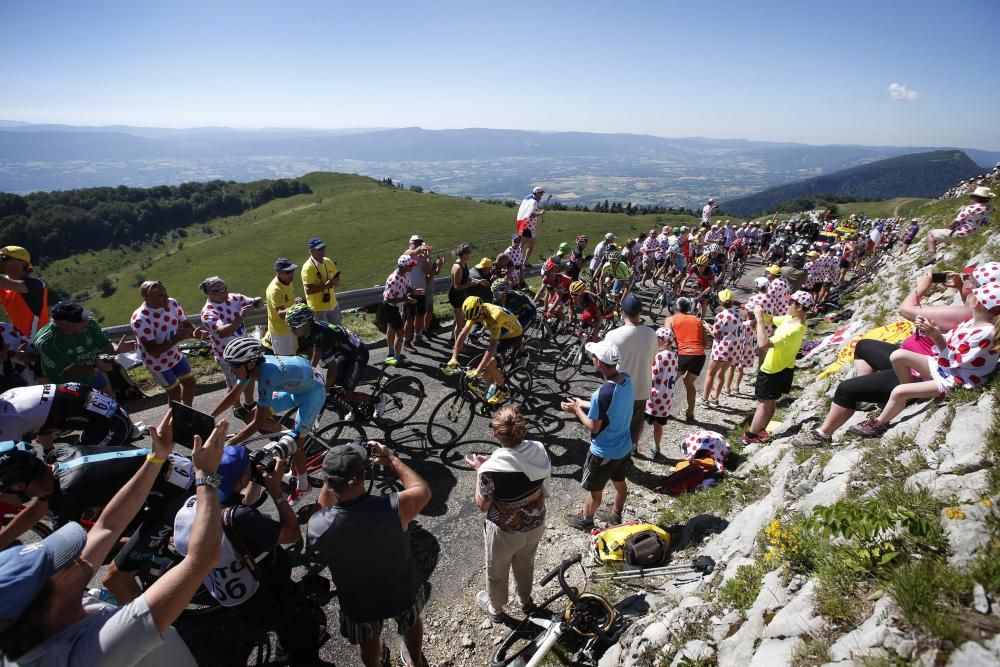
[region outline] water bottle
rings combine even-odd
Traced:
[[[495,384],[491,384],[487,391],[486,396],[486,400],[488,401],[495,397],[497,393],[497,388]]]

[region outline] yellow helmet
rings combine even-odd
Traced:
[[[570,292],[573,294],[578,294],[584,292],[586,289],[586,284],[580,280],[576,280],[570,284]]]
[[[481,312],[483,304],[482,298],[475,296],[470,296],[464,300],[462,308],[466,319],[475,319]]]
[[[704,266],[708,264],[709,259],[707,255],[701,255],[696,258],[696,264],[701,265],[699,266]]]

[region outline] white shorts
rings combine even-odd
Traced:
[[[291,333],[277,335],[270,333],[270,343],[275,355],[282,356],[290,356],[294,355],[297,347],[297,340],[295,335]]]
[[[932,238],[937,241],[945,240],[953,235],[953,230],[947,229],[932,229],[929,233]]]

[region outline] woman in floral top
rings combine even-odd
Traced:
[[[878,436],[886,431],[891,420],[902,411],[908,400],[944,396],[956,387],[975,389],[983,386],[990,373],[996,368],[1000,349],[998,330],[1000,326],[1000,283],[990,283],[971,290],[965,302],[973,310],[973,316],[945,335],[932,322],[921,316],[916,317],[915,322],[920,333],[931,338],[934,344],[933,355],[927,356],[901,349],[894,351],[889,358],[900,382],[892,391],[885,407],[877,417],[873,417],[851,428],[852,432],[868,437]],[[933,379],[914,382],[911,370]]]
[[[496,411],[492,420],[493,435],[500,446],[491,455],[475,454],[466,457],[466,462],[478,472],[475,496],[476,506],[486,513],[484,528],[487,589],[477,594],[476,601],[491,620],[500,622],[504,615],[503,610],[508,600],[509,574],[513,570],[516,591],[522,611],[526,613],[534,607],[531,596],[535,554],[545,527],[546,508],[545,503],[552,466],[547,452],[541,442],[526,440],[526,421],[515,407],[505,406]]]

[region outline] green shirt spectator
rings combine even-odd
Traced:
[[[122,347],[124,340],[115,346],[103,332],[99,323],[92,318],[86,317],[82,306],[71,302],[60,302],[51,308],[51,321],[36,334],[33,341],[35,349],[40,358],[42,372],[49,383],[79,382],[101,389],[109,385],[105,372],[111,368],[98,358],[101,353],[113,354],[119,351],[128,351]]]

